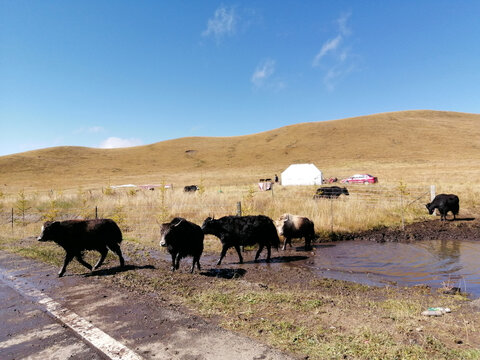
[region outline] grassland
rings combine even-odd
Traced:
[[[290,163],[314,163],[321,169],[326,177],[335,176],[340,178],[355,173],[367,172],[379,176],[381,183],[394,183],[402,180],[410,184],[416,182],[442,184],[448,185],[461,183],[478,176],[478,162],[480,158],[480,115],[459,113],[431,111],[405,111],[329,121],[297,124],[257,134],[236,137],[214,138],[191,137],[172,140],[139,147],[118,149],[99,149],[75,147],[57,147],[0,157],[0,183],[3,191],[64,189],[82,187],[94,187],[128,183],[141,184],[165,182],[180,186],[202,182],[207,186],[244,185],[255,183],[260,178],[271,177],[276,173],[280,174]]]
[[[405,111],[338,120],[293,125],[253,135],[224,138],[184,138],[139,147],[119,149],[97,149],[73,147],[58,147],[0,157],[0,198],[4,212],[15,208],[16,216],[20,217],[19,204],[23,193],[30,209],[37,217],[48,218],[47,212],[92,217],[96,206],[103,216],[112,216],[129,224],[124,230],[130,230],[132,237],[152,237],[158,222],[179,215],[200,223],[209,215],[219,216],[236,213],[236,203],[242,201],[243,213],[262,213],[275,218],[286,212],[306,215],[314,219],[317,233],[356,231],[382,226],[396,226],[425,218],[424,204],[429,200],[429,186],[435,184],[437,193],[457,193],[461,200],[461,214],[477,213],[480,205],[480,190],[477,185],[480,174],[480,115],[432,111]],[[343,198],[333,204],[328,201],[312,201],[315,187],[275,187],[273,192],[259,193],[256,183],[259,178],[272,177],[294,162],[312,162],[323,171],[324,177],[336,176],[340,178],[365,171],[379,177],[381,183],[371,187],[351,186],[348,202]],[[174,190],[135,193],[128,189],[111,190],[110,185],[131,184],[173,184]],[[199,194],[183,194],[182,187],[190,184],[199,184],[203,190]]]
[[[430,185],[435,185],[437,192],[457,193],[461,200],[460,217],[477,216],[480,210],[480,115],[430,111],[407,111],[323,122],[293,125],[258,134],[226,138],[184,138],[134,148],[105,150],[73,147],[59,147],[0,157],[0,248],[59,266],[61,251],[52,245],[27,242],[25,237],[37,235],[43,220],[94,216],[97,208],[98,215],[113,218],[120,224],[126,238],[125,247],[132,260],[149,260],[163,276],[145,271],[119,273],[112,281],[136,291],[152,292],[222,325],[301,356],[312,358],[395,359],[478,359],[480,317],[477,312],[471,312],[466,297],[448,297],[432,293],[427,289],[373,288],[334,280],[312,279],[302,270],[294,270],[285,281],[283,274],[251,271],[242,279],[211,279],[200,275],[168,274],[168,264],[157,257],[158,224],[175,216],[182,216],[200,224],[206,216],[234,214],[239,201],[244,214],[265,214],[275,219],[285,211],[305,215],[314,220],[317,234],[328,240],[339,234],[378,228],[384,226],[400,228],[404,224],[429,219],[423,204],[429,199]],[[380,183],[373,186],[349,186],[351,195],[335,201],[311,199],[316,187],[274,187],[274,192],[260,192],[256,186],[258,179],[280,174],[290,163],[312,162],[322,170],[325,177],[336,176],[340,178],[357,173],[367,172],[379,177]],[[427,321],[419,315],[420,310],[432,304],[452,307],[457,315]],[[112,189],[110,185],[129,184],[174,184],[173,190],[153,191]],[[216,238],[206,237],[206,256],[219,252],[219,242]],[[183,194],[183,185],[199,184],[202,190],[194,194]],[[71,271],[84,271],[73,263]],[[14,227],[10,226],[12,208],[14,213]]]

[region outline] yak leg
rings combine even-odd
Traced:
[[[95,264],[93,268],[94,270],[99,268],[103,263],[107,255],[109,249],[105,248],[100,251],[101,256],[97,263]]]
[[[292,247],[292,238],[291,238],[287,236],[285,236],[285,241],[283,242],[283,246],[282,250],[286,250],[287,248],[287,244],[291,246],[289,247]]]
[[[265,247],[267,247],[267,257],[266,261],[269,262],[270,262],[271,254],[271,245],[269,244]]]
[[[222,247],[222,249],[221,253],[220,258],[217,263],[218,266],[219,264],[220,266],[221,262],[225,256],[228,249],[228,246],[224,244]]]
[[[176,255],[174,252],[172,255],[171,253],[172,261],[172,266],[171,268],[172,272],[175,271],[175,263]]]
[[[124,267],[125,263],[119,244],[115,243],[111,244],[110,243],[108,247],[119,257],[120,264],[120,267]]]
[[[197,268],[200,272],[201,269],[200,268],[199,257],[198,256],[194,256],[193,259],[191,270],[191,274],[192,273],[194,272],[195,264],[197,264]]]
[[[311,250],[312,249],[311,244],[311,238],[309,237],[305,237],[305,251]]]
[[[259,244],[259,248],[256,254],[255,258],[255,262],[257,261],[259,257],[262,250],[263,250],[264,246],[262,243],[260,246]]]
[[[179,269],[179,265],[181,257],[180,253],[179,252],[176,256],[175,263],[175,269],[177,270]]]
[[[90,270],[92,270],[92,266],[84,260],[81,253],[74,256],[76,257],[76,258],[80,264],[81,264]]]
[[[240,265],[241,264],[243,264],[243,258],[241,254],[241,250],[239,245],[235,245],[235,248],[238,254],[239,258]],[[244,248],[243,245],[242,248]]]
[[[72,254],[67,253],[65,257],[63,265],[61,269],[58,274],[59,277],[62,277],[64,274],[66,270],[67,265],[69,264],[74,257],[74,255]]]

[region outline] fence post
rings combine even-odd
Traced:
[[[403,193],[401,189],[400,192],[400,198],[401,214],[402,226],[402,230],[405,230],[405,225],[404,214],[403,197]]]
[[[333,234],[334,221],[333,208],[333,199],[334,198],[330,197],[330,201],[331,213],[331,233]]]
[[[435,197],[436,195],[436,187],[435,185],[431,185],[430,188],[430,197],[432,202]]]
[[[14,210],[12,207],[11,212],[11,221],[12,235],[13,237],[14,229]]]
[[[237,202],[237,206],[236,215],[238,216],[242,216],[241,203],[241,201],[239,201]],[[245,249],[243,245],[240,246],[241,252],[245,252]]]
[[[95,206],[95,219],[98,219],[98,208],[99,207]]]

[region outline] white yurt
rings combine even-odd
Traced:
[[[285,170],[281,174],[281,185],[285,186],[292,185],[322,185],[322,172],[313,164],[292,164]]]

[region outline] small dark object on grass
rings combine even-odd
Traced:
[[[443,291],[444,294],[453,295],[459,294],[461,293],[461,289],[458,287],[453,287],[448,289],[447,289]]]

